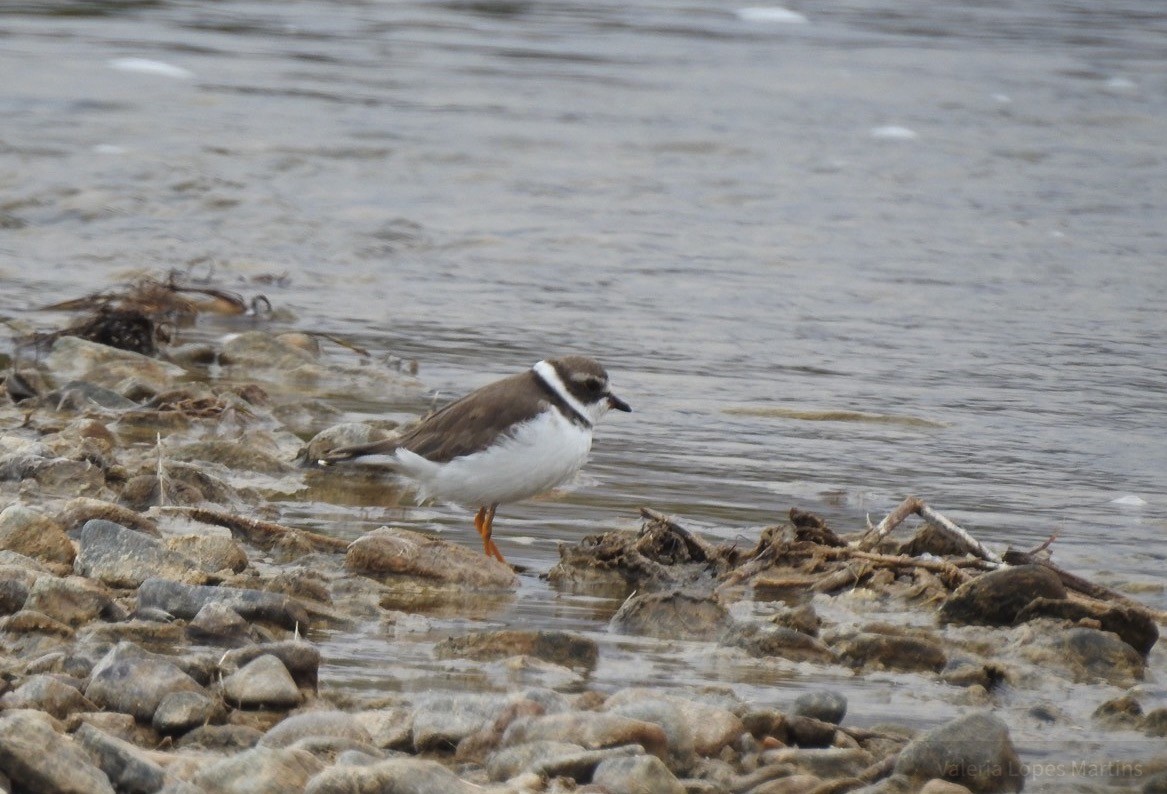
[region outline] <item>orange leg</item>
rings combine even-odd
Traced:
[[[493,504],[488,507],[481,507],[475,517],[475,526],[483,540],[484,553],[505,564],[505,559],[491,538],[493,521],[498,504]]]

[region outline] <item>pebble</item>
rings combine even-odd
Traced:
[[[662,726],[615,714],[588,712],[570,712],[522,719],[516,721],[509,726],[502,739],[503,746],[539,740],[546,740],[577,743],[588,749],[598,749],[631,744],[639,745],[649,752],[662,758],[668,758],[668,737]]]
[[[685,794],[686,789],[663,762],[655,756],[649,755],[631,756],[608,758],[599,763],[593,774],[593,783],[615,792],[636,792],[636,794]]]
[[[309,711],[289,716],[268,730],[260,741],[260,746],[269,747],[286,747],[306,738],[323,738],[342,739],[363,744],[373,744],[373,737],[354,715],[336,710],[323,710],[319,711]]]
[[[152,726],[161,735],[180,735],[206,724],[213,719],[219,710],[218,703],[203,692],[181,691],[165,695],[158,704],[152,718]]]

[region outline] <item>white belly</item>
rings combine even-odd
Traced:
[[[546,411],[534,420],[520,425],[512,435],[486,450],[441,464],[434,463],[404,449],[398,450],[397,459],[402,473],[417,482],[422,499],[431,498],[473,506],[480,506],[518,501],[550,490],[569,480],[585,463],[589,453],[592,437],[590,429],[581,427],[564,418],[558,411]]]

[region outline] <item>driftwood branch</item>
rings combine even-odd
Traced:
[[[1005,565],[1000,557],[988,549],[964,529],[933,509],[922,500],[916,497],[909,497],[888,514],[882,521],[862,536],[854,545],[859,550],[868,552],[872,549],[910,515],[916,514],[941,531],[968,547],[979,557],[995,567]]]

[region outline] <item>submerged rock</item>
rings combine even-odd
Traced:
[[[529,656],[564,666],[591,670],[595,668],[599,653],[598,646],[595,641],[573,633],[556,631],[500,630],[452,637],[439,643],[433,651],[438,658],[468,658],[480,661],[488,661],[519,655]]]
[[[733,622],[727,610],[712,596],[681,591],[637,593],[625,600],[610,622],[611,629],[619,633],[655,637],[660,639],[710,641],[720,638]]]
[[[1144,677],[1145,661],[1140,654],[1114,634],[1091,628],[1080,627],[1068,630],[1053,643],[1053,652],[1070,671],[1075,680],[1085,682],[1103,680],[1117,685],[1128,686]]]
[[[963,785],[975,792],[1021,792],[1026,774],[1010,738],[1008,727],[998,718],[986,711],[960,717],[929,731],[910,742],[898,756],[893,770],[920,785],[931,779],[938,778]]]
[[[871,667],[904,671],[938,672],[944,668],[947,658],[943,645],[936,639],[908,634],[862,631],[839,643],[836,648],[840,656],[853,667]]]

